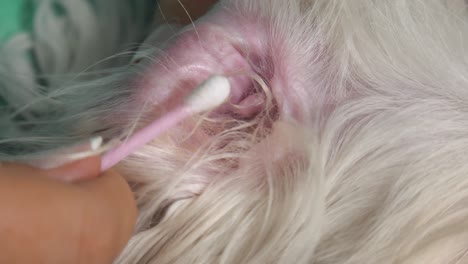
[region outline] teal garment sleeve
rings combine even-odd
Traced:
[[[23,26],[22,15],[24,14],[25,0],[4,0],[0,2],[0,44],[5,41],[13,35],[19,31],[23,30]]]

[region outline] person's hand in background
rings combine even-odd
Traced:
[[[219,0],[200,0],[196,1],[190,0],[160,0],[158,6],[159,4],[159,13],[163,16],[163,20],[167,20],[164,22],[174,22],[179,23],[183,25],[189,24],[203,15]]]
[[[16,164],[0,164],[0,263],[65,263],[69,264],[82,263],[90,264],[95,263],[101,264],[110,263],[118,256],[125,246],[133,233],[135,224],[137,211],[133,195],[127,183],[120,175],[112,170],[100,175],[100,157],[89,158],[51,170],[43,170]]]

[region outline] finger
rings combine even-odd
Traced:
[[[36,169],[25,166],[11,166],[1,166],[0,173],[0,206],[2,213],[0,220],[0,251],[0,263],[110,263],[120,252],[132,234],[136,219],[136,205],[129,186],[121,176],[111,171],[97,178],[74,185],[47,178],[29,174],[4,174],[9,170],[23,173],[36,172]],[[28,254],[24,254],[24,250],[28,250]]]
[[[102,256],[102,252],[107,252],[107,256],[112,260],[122,251],[133,233],[136,221],[137,211],[136,203],[132,192],[126,181],[118,174],[114,171],[109,171],[103,175],[91,181],[82,181],[79,185],[80,190],[85,193],[87,198],[84,202],[86,207],[86,216],[83,220],[84,230],[82,242],[82,248],[87,249],[80,252],[85,264]],[[99,228],[99,237],[96,237],[96,232]],[[96,262],[100,264],[106,262]],[[107,260],[103,257],[102,261]]]

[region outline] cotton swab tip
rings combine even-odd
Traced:
[[[193,91],[191,95],[188,96],[186,100],[186,104],[194,113],[198,113],[211,110],[219,106],[226,101],[230,94],[231,87],[228,78],[224,76],[220,75],[214,75],[205,81]]]

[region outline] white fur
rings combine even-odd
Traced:
[[[217,120],[190,120],[173,133],[158,139],[130,157],[119,168],[134,189],[140,210],[136,233],[116,263],[303,263],[326,264],[427,263],[467,263],[468,234],[468,25],[465,1],[423,0],[293,0],[230,0],[220,4],[226,8],[268,19],[268,33],[272,40],[282,40],[281,49],[289,58],[272,58],[292,66],[292,74],[307,84],[306,91],[294,90],[295,86],[283,87],[296,96],[307,120],[302,123],[270,116],[268,105],[262,115],[251,121],[223,120],[232,125],[230,129],[220,129]],[[65,104],[63,119],[46,118],[34,120],[36,130],[29,132],[22,130],[18,120],[6,119],[0,124],[9,127],[13,124],[26,136],[19,141],[38,153],[66,143],[103,129],[104,136],[119,135],[135,124],[134,118],[145,109],[131,109],[132,93],[124,79],[141,72],[137,65],[108,70],[104,77],[93,75],[68,85],[56,87],[55,103]],[[66,53],[75,50],[84,51],[88,46],[80,42],[70,46],[48,42],[48,37],[40,37],[42,44],[53,48],[40,56],[41,63],[52,73],[64,74],[73,69]],[[28,90],[13,92],[13,77],[6,92],[15,107],[30,103]],[[1,159],[22,160],[15,150],[2,150]],[[116,111],[122,111],[124,122],[107,120]],[[97,43],[96,59],[110,55]],[[61,131],[51,133],[48,126],[58,123],[65,128]],[[17,143],[13,135],[2,131],[6,141]],[[74,24],[91,26],[77,17]],[[101,0],[102,5],[113,6],[109,1]],[[84,29],[84,39],[92,39]],[[117,32],[118,26],[106,24]],[[191,136],[191,128],[198,128]]]

